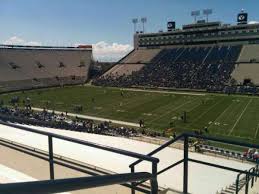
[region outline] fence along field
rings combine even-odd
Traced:
[[[5,94],[0,95],[0,100],[3,100],[4,104],[8,104],[12,96],[20,96],[20,102],[19,106],[23,105],[22,100],[28,97],[31,99],[32,106],[42,108],[47,107],[50,109],[75,113],[76,111],[75,107],[82,106],[82,110],[80,114],[138,123],[140,119],[144,120],[145,126],[153,130],[162,131],[166,129],[170,129],[179,133],[185,131],[198,130],[207,127],[210,134],[227,137],[233,137],[239,140],[247,141],[255,143],[259,143],[259,97],[248,96],[207,94],[203,95],[168,93],[147,92],[139,91],[129,91],[111,88],[91,87],[78,86],[74,87],[70,87],[46,89]]]

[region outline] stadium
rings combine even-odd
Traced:
[[[199,20],[176,29],[176,21],[168,21],[167,30],[154,33],[144,33],[144,26],[146,19],[142,17],[143,31],[135,31],[133,39],[134,49],[114,64],[109,64],[109,68],[104,68],[93,59],[93,45],[81,45],[73,47],[47,46],[0,45],[0,151],[1,155],[0,162],[0,193],[20,194],[37,193],[60,193],[133,194],[137,193],[166,194],[188,193],[197,194],[257,194],[259,190],[259,118],[259,39],[259,24],[249,24],[248,13],[242,10],[237,16],[237,24],[231,25],[219,21]],[[212,10],[204,10],[205,15],[210,15]],[[192,12],[192,16],[198,16],[199,12]]]

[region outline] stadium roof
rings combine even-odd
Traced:
[[[13,49],[26,49],[30,50],[32,49],[36,50],[34,49],[45,50],[92,50],[92,45],[79,45],[76,47],[68,47],[52,46],[37,46],[21,45],[6,45],[2,44],[1,43],[0,48]]]

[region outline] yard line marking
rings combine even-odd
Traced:
[[[206,111],[202,113],[199,117],[195,118],[189,125],[186,126],[189,126],[195,122],[196,121],[200,119],[203,115],[207,113],[213,108],[224,100],[224,98],[212,106]]]
[[[138,98],[142,96],[133,96],[137,98],[133,100],[132,101],[127,97],[122,99],[122,101],[126,100],[126,103],[121,106],[124,106],[131,104],[134,104],[139,101],[142,101],[142,100]],[[105,111],[114,112],[110,110],[104,109],[103,110],[96,112],[95,116],[96,114],[97,116],[101,114],[99,113],[107,112]],[[115,102],[111,103],[110,104],[109,106],[108,104],[109,108],[111,105],[111,108],[113,111],[114,106],[118,105],[118,101]],[[142,103],[146,103],[146,101],[143,101],[144,102]],[[145,100],[144,98],[143,100]]]
[[[168,104],[164,104],[163,106],[175,105],[175,102],[171,103],[173,102],[169,102]],[[194,98],[190,101],[194,101],[193,102],[199,99],[200,98],[195,98],[197,97]],[[148,113],[153,113],[157,111],[157,109],[155,109],[150,112]],[[160,108],[159,106],[158,110]],[[167,112],[169,112],[168,110]],[[176,98],[176,100],[177,100],[177,99]],[[177,103],[176,102],[176,104],[177,104]]]
[[[256,138],[258,133],[259,127],[259,123],[258,123],[256,131],[254,138],[255,140]]]
[[[198,104],[194,106],[194,107],[187,111],[190,112],[192,111],[201,105],[199,102]]]
[[[234,129],[240,120],[247,108],[252,101],[252,99],[250,99],[250,100],[245,107],[240,115],[236,121],[234,125],[231,129],[228,135],[231,135]]]
[[[172,112],[173,111],[177,110],[183,106],[189,103],[194,101],[195,100],[191,100],[189,101],[188,101],[182,104],[171,110],[166,112],[158,117],[157,117],[154,119],[149,122],[152,123],[157,120]]]
[[[226,109],[213,121],[214,122],[210,124],[212,125],[214,123],[225,114],[227,110],[230,110],[228,109],[232,106],[233,102],[233,100]]]

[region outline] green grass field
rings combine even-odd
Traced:
[[[231,96],[211,94],[199,95],[186,94],[164,93],[132,91],[124,91],[122,97],[120,89],[93,87],[76,86],[74,87],[56,88],[14,93],[0,95],[0,99],[4,100],[6,105],[12,96],[18,96],[22,99],[30,97],[34,107],[46,107],[46,102],[49,101],[49,109],[72,112],[74,112],[74,105],[83,105],[83,111],[79,114],[84,114],[88,115],[138,123],[140,119],[144,120],[147,127],[154,130],[161,130],[172,128],[179,133],[185,131],[200,129],[206,126],[209,128],[209,132],[214,135],[232,138],[253,143],[259,143],[259,97],[241,96],[235,95]],[[185,124],[181,118],[184,112],[187,112],[187,121]]]

